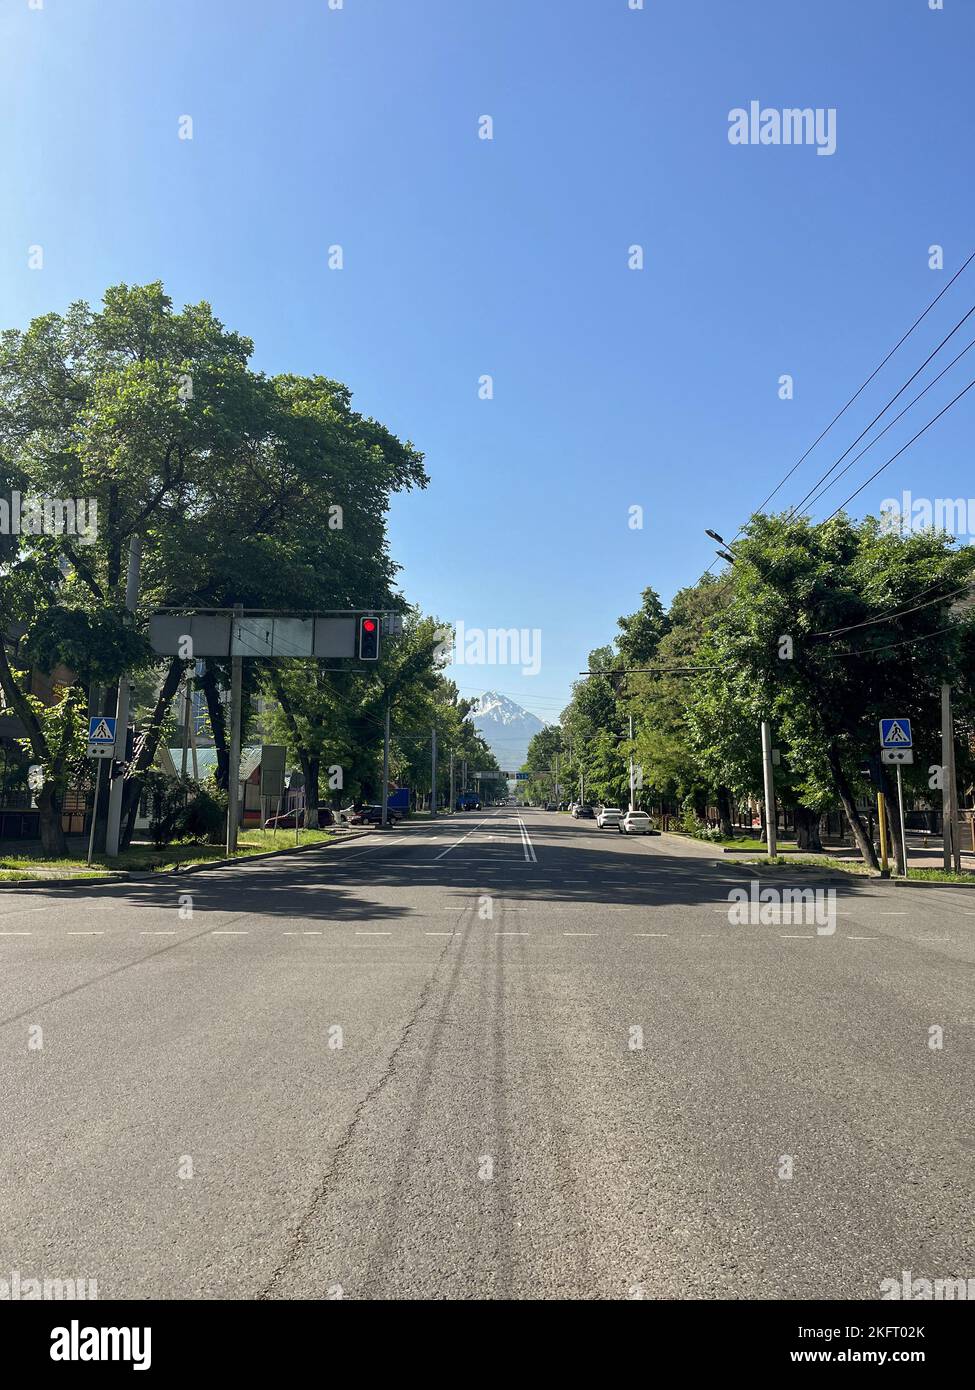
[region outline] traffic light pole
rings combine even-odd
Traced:
[[[97,765],[95,786],[88,849],[86,863],[87,867],[92,867],[94,849],[95,833],[98,816],[98,807],[103,759],[98,758]]]
[[[432,725],[431,732],[431,818],[436,818],[437,814],[437,746],[436,727]]]
[[[110,780],[106,845],[106,854],[110,857],[118,857],[121,834],[121,822],[125,780],[120,767],[117,775]],[[130,685],[127,673],[123,672],[119,680],[116,713],[116,737],[113,761],[121,763],[125,760],[130,700]],[[126,609],[131,615],[137,608],[141,558],[141,536],[132,536],[130,541],[126,589]]]
[[[242,705],[242,656],[231,657],[231,730],[228,777],[228,809],[226,847],[228,858],[236,853],[237,844],[239,813]],[[298,819],[296,811],[296,839]]]
[[[634,735],[633,715],[629,715],[629,738],[630,742],[629,761],[629,809],[631,812],[635,810],[634,795],[634,768],[632,746]]]
[[[383,772],[382,825],[386,826],[388,822],[388,788],[389,766],[390,728],[390,703],[387,698],[385,714],[384,731]]]
[[[877,791],[878,826],[881,855],[881,877],[886,879],[890,876],[887,839],[886,801],[882,791]]]
[[[775,858],[777,851],[775,798],[770,725],[768,721],[762,721],[761,732],[764,784],[766,832],[768,856],[770,860]]]
[[[942,786],[943,808],[943,866],[945,871],[960,871],[961,866],[960,849],[960,829],[958,821],[958,807],[952,708],[950,686],[944,683],[941,688],[942,712]]]

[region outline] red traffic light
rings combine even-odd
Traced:
[[[374,661],[378,659],[380,634],[378,620],[374,617],[364,616],[359,618],[359,630],[358,653],[360,660]]]

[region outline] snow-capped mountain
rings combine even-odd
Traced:
[[[491,749],[502,769],[510,771],[517,771],[525,760],[529,743],[532,737],[547,726],[544,722],[511,700],[491,691],[486,691],[476,703],[471,713],[472,722]]]

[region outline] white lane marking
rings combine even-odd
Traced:
[[[28,931],[0,931],[0,936],[5,937],[15,936],[18,937],[25,937],[33,935]]]
[[[162,930],[155,931],[140,931],[139,935],[177,935],[176,931]]]
[[[670,933],[636,933],[635,936],[639,938],[658,939],[669,937]]]
[[[877,915],[890,916],[904,916],[909,915],[905,912],[893,911],[882,911]]]
[[[435,857],[438,860],[443,858],[455,848],[466,841],[472,835],[484,824],[489,817],[485,817],[481,822],[476,825],[465,835],[460,838]]]
[[[434,937],[451,937],[455,935],[461,935],[461,932],[440,932],[426,931],[423,935]]]
[[[780,939],[815,939],[815,934],[780,934]]]
[[[215,936],[236,936],[248,934],[248,931],[235,931],[220,930],[210,933]]]
[[[510,931],[506,932],[496,932],[495,937],[518,936],[527,936],[529,932],[519,932]]]
[[[305,936],[319,936],[323,934],[321,930],[304,930],[301,934]]]
[[[4,917],[12,915],[21,915],[45,911],[50,911],[49,905],[42,907],[36,907],[17,909],[13,909],[6,912],[0,913],[0,916]]]
[[[859,936],[849,935],[846,939],[859,941],[870,940],[876,940],[881,938],[874,936]]]
[[[537,863],[537,857],[526,824],[522,818],[518,816],[518,824],[522,839],[522,843],[525,859],[529,860],[533,863]]]
[[[356,931],[356,936],[375,936],[388,937],[392,935],[392,932],[370,931]]]
[[[598,933],[592,932],[563,932],[563,937],[594,937],[598,936]]]
[[[98,930],[100,931],[70,931],[66,934],[74,936],[79,936],[100,935],[105,934],[104,931]]]

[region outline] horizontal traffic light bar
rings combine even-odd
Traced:
[[[179,613],[170,610],[154,613],[149,620],[150,643],[155,654],[165,656],[225,658],[236,657],[275,659],[300,658],[343,658],[378,659],[380,634],[385,624],[389,636],[402,632],[401,615],[389,611],[355,612],[340,616],[320,614],[305,616],[266,613],[259,616],[242,611],[218,610]],[[365,628],[366,621],[374,625],[372,630]]]

